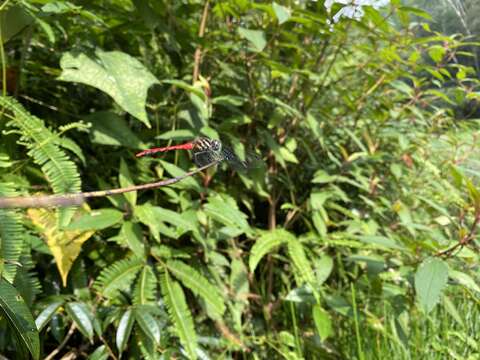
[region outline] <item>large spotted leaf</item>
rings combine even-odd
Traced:
[[[127,54],[117,51],[105,52],[99,49],[95,53],[95,58],[83,53],[66,52],[62,57],[60,63],[62,70],[59,80],[71,82],[77,82],[89,85],[103,91],[112,97],[119,106],[149,127],[150,125],[145,108],[147,93],[150,86],[159,81],[136,59]]]

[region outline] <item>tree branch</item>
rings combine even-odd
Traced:
[[[194,68],[193,73],[192,84],[194,84],[198,79],[200,71],[200,66],[202,53],[202,49],[201,45],[198,45],[194,55]],[[203,38],[205,32],[207,16],[208,16],[209,2],[209,0],[207,0],[205,3],[202,16],[198,35],[200,37],[198,38]]]
[[[133,186],[122,188],[89,192],[75,193],[59,195],[36,196],[16,197],[6,197],[0,198],[0,208],[18,208],[47,207],[58,206],[63,207],[83,204],[88,198],[101,197],[115,195],[135,191],[152,189],[176,183],[199,172],[217,164],[218,164],[218,160],[192,171],[186,173],[178,177],[166,179],[161,181]]]

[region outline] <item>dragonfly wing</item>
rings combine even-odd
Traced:
[[[200,151],[202,152],[197,152],[193,154],[193,160],[197,167],[202,167],[212,163],[212,162],[220,160],[215,155],[215,154],[210,151]]]
[[[256,154],[247,152],[245,155],[245,160],[241,160],[233,151],[233,150],[225,146],[222,150],[224,159],[228,161],[231,166],[235,169],[241,171],[250,170],[248,169],[258,168],[262,166],[263,162],[260,157]]]

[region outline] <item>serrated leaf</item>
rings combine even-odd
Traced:
[[[159,82],[137,59],[125,53],[117,51],[105,52],[99,49],[95,52],[96,58],[92,58],[83,53],[78,53],[68,52],[64,53],[60,61],[60,65],[62,69],[62,73],[58,79],[65,81],[81,83],[95,87],[111,96],[120,107],[141,121],[149,128],[150,124],[145,108],[148,89],[154,84]]]
[[[92,312],[86,304],[82,302],[71,302],[66,305],[65,309],[76,325],[81,332],[92,341],[93,339],[93,321],[92,323],[93,316]]]
[[[267,254],[272,252],[276,248],[281,245],[285,244],[294,239],[294,235],[287,231],[282,229],[277,229],[270,232],[263,234],[255,243],[250,251],[249,264],[250,271],[254,272],[258,264],[263,257]]]
[[[160,343],[161,333],[160,328],[158,323],[155,319],[146,308],[137,305],[134,309],[135,318],[137,322],[145,334],[158,345]]]
[[[314,275],[309,261],[306,256],[302,243],[297,239],[293,239],[288,242],[288,252],[293,264],[296,271],[300,276],[301,279],[309,284],[314,284]]]
[[[253,46],[253,50],[257,52],[261,52],[265,47],[267,43],[264,32],[260,30],[252,30],[241,27],[239,27],[238,30],[239,35],[243,38],[247,39],[251,44]]]
[[[222,316],[225,310],[225,306],[222,294],[218,290],[214,285],[213,285],[195,269],[180,261],[173,260],[169,260],[166,265],[169,271],[179,280],[194,293],[203,299],[207,305],[209,314],[211,314],[214,319],[221,319]]]
[[[32,315],[24,300],[12,285],[4,279],[0,279],[0,313],[4,319],[6,319],[10,327],[21,343],[19,346],[25,346],[29,351],[34,359],[39,359],[40,355],[40,345],[39,334]]]
[[[118,325],[116,336],[116,345],[119,353],[121,354],[127,346],[128,342],[133,326],[135,318],[132,309],[128,309],[122,316]]]
[[[419,267],[415,275],[415,288],[420,305],[428,313],[433,309],[440,299],[443,289],[446,287],[448,279],[448,267],[443,260],[436,259],[429,259],[423,262]]]
[[[36,326],[39,332],[40,331],[44,328],[44,327],[51,319],[58,309],[62,306],[64,302],[62,301],[55,301],[51,303],[36,317],[35,322]]]
[[[146,304],[154,301],[155,297],[157,281],[156,277],[150,266],[146,265],[142,270],[136,282],[134,289],[134,293],[133,300],[134,304]]]
[[[186,351],[188,355],[191,359],[196,359],[197,339],[193,320],[190,311],[187,306],[184,293],[180,285],[171,278],[166,269],[162,277],[161,286],[164,299],[171,321],[172,320],[174,329]]]
[[[123,213],[119,211],[114,209],[107,208],[105,209],[100,209],[92,211],[73,221],[64,229],[67,230],[74,230],[78,231],[95,230],[100,230],[114,225],[119,222],[123,219]]]
[[[106,297],[114,297],[118,289],[127,289],[131,284],[134,278],[144,265],[143,259],[135,258],[120,260],[112,264],[101,272],[94,285],[95,289]]]

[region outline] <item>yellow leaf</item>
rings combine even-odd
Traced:
[[[95,231],[81,231],[75,230],[65,231],[58,228],[58,213],[55,209],[29,208],[27,213],[34,225],[38,227],[43,234],[48,246],[54,257],[63,282],[63,286],[66,286],[68,274],[75,260],[78,256],[80,252],[82,244],[92,236]],[[90,210],[87,206],[76,210],[73,219],[78,218]]]

